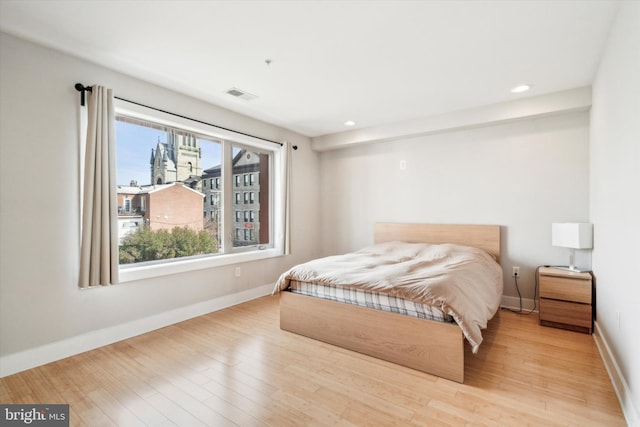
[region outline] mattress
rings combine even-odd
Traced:
[[[503,286],[502,268],[489,253],[477,248],[453,244],[437,244],[398,242],[384,242],[354,252],[320,258],[296,265],[281,275],[274,285],[274,294],[288,289],[291,281],[297,281],[371,292],[393,298],[402,298],[415,303],[438,308],[453,318],[476,354],[482,341],[482,331],[498,309],[502,298]]]
[[[443,322],[454,322],[453,317],[445,313],[439,307],[424,304],[397,297],[354,288],[346,288],[334,285],[326,285],[295,280],[290,280],[288,291],[300,294],[359,306],[389,312],[425,319]]]

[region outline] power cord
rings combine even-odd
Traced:
[[[517,274],[513,276],[516,289],[518,294],[519,300],[519,310],[514,310],[509,308],[503,307],[504,310],[510,311],[517,314],[529,315],[534,312],[537,308],[538,279],[538,271],[540,267],[537,267],[535,273],[534,300],[533,298],[534,304],[533,308],[529,311],[523,311],[522,302],[522,297],[517,280],[519,276]]]

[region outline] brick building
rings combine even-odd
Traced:
[[[117,196],[118,200],[118,226],[120,239],[143,225],[148,225],[152,231],[164,229],[171,230],[175,227],[187,227],[199,232],[203,227],[203,200],[204,194],[178,182],[171,184],[140,186],[118,186]]]
[[[267,155],[241,149],[233,158],[232,167],[232,183],[233,189],[232,202],[233,206],[232,229],[234,246],[244,246],[255,245],[269,241],[268,215],[269,209],[268,197],[269,187],[268,176],[269,160]],[[204,212],[204,217],[219,228],[222,203],[222,185],[221,168],[219,164],[218,166],[204,170],[202,177],[202,190],[205,195]]]

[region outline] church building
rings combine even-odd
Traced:
[[[157,185],[178,182],[182,182],[194,189],[200,191],[200,178],[202,174],[201,155],[202,155],[199,140],[194,135],[177,133],[174,131],[167,131],[167,142],[165,143],[158,141],[156,149],[152,149],[150,161],[151,172],[151,183]]]

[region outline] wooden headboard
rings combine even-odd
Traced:
[[[500,257],[500,225],[446,224],[423,224],[401,223],[376,223],[374,230],[374,243],[382,243],[392,241],[403,241],[413,243],[421,243],[421,242],[438,244],[443,243],[454,243],[483,249],[495,257],[499,263]]]

